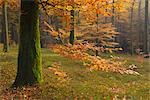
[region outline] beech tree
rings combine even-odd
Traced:
[[[141,2],[142,4],[141,0],[139,0],[138,9],[138,28],[139,42],[139,48],[143,49],[142,48],[143,40],[142,38],[143,34],[142,34],[141,21],[142,21],[141,14]]]
[[[135,0],[133,0],[131,5],[131,9],[130,22],[130,29],[132,35],[133,33],[133,16],[134,12]],[[132,36],[130,37],[131,39],[130,38],[131,43],[131,54],[134,54],[134,46]]]
[[[3,23],[2,27],[3,25],[2,32],[3,36],[2,34],[3,38],[3,50],[4,52],[8,52],[9,42],[8,44],[9,40],[8,42],[9,38],[8,40],[8,20],[7,16],[8,18],[7,13],[7,1],[5,0],[3,2],[3,9],[2,7],[3,11],[3,18],[2,25]]]
[[[144,32],[144,50],[145,54],[148,54],[149,52],[149,48],[150,50],[149,45],[149,40],[148,27],[148,0],[145,0],[145,19]]]
[[[71,45],[72,44],[73,46],[74,42],[74,9],[72,9],[71,12],[71,28],[69,41]]]
[[[41,58],[41,54],[40,39],[39,22],[39,9],[38,0],[21,0],[21,9],[20,26],[20,40],[19,49],[18,60],[18,64],[17,75],[14,83],[13,86],[17,87],[19,86],[31,84],[31,85],[37,83],[41,83],[42,81],[42,75]]]
[[[112,9],[112,13],[115,14],[115,7],[114,6],[115,0],[113,0],[112,3],[113,4]],[[114,15],[112,15],[112,19],[111,19],[113,26],[114,24],[115,19]]]

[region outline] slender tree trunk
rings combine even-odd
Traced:
[[[148,0],[145,0],[145,22],[144,26],[145,24],[144,29],[144,50],[145,54],[148,54],[149,52],[149,41],[150,43],[149,39],[148,28]]]
[[[3,29],[2,33],[3,31],[2,35],[3,33],[3,41],[4,39],[3,44],[3,50],[4,52],[8,52],[9,48],[9,40],[8,36],[9,38],[8,33],[8,24],[7,11],[7,2],[8,1],[4,0],[3,7],[3,26],[2,24],[3,28],[1,29]]]
[[[99,43],[98,38],[95,39],[96,45],[95,45],[97,48]],[[97,49],[95,53],[97,57],[98,55],[99,57],[99,53]]]
[[[74,42],[74,10],[75,9],[71,10],[71,28],[69,41],[71,45],[72,44],[73,46]]]
[[[115,19],[114,15],[115,13],[115,7],[114,6],[115,0],[113,0],[112,3],[113,3],[112,10],[112,15],[113,13],[112,17],[111,22],[112,20],[112,25],[116,24],[114,23]]]
[[[144,50],[145,54],[149,54],[150,50],[149,52],[149,40],[148,27],[148,0],[145,0],[145,18],[144,31]]]
[[[42,81],[42,73],[41,58],[41,54],[40,39],[39,22],[39,7],[37,2],[36,1],[38,0],[21,0],[21,10],[20,27],[20,40],[19,49],[18,60],[18,64],[17,75],[14,83],[13,86],[17,86],[15,87],[26,85],[31,85],[37,83],[41,83]]]
[[[80,11],[76,11],[76,17],[77,15],[76,22],[77,27],[80,23]]]
[[[138,11],[138,30],[139,34],[138,32],[139,38],[139,48],[143,49],[142,48],[142,43],[143,45],[142,36],[143,36],[141,30],[141,0],[139,0]]]
[[[1,26],[0,24],[1,28],[0,39],[0,43],[2,43],[3,45],[4,39],[3,32],[3,16],[0,16],[0,20],[1,18],[2,20],[1,19],[0,22]],[[3,11],[1,10],[0,10],[1,12]]]
[[[115,26],[116,24],[117,30],[118,32],[122,32],[122,27],[120,21],[119,23],[120,18],[120,14],[119,16],[118,14],[117,19],[115,22]],[[118,23],[117,21],[118,19]]]
[[[70,34],[69,43],[73,45],[74,43],[74,15],[75,17],[74,13],[75,15],[74,6],[74,0],[71,0],[73,10],[72,8],[71,13],[71,29]]]
[[[108,21],[108,17],[106,16],[105,16],[104,21],[105,25]],[[107,12],[108,10],[106,7],[105,11]],[[106,1],[106,6],[108,3],[108,1]]]
[[[18,44],[18,34],[16,28],[15,29],[16,25],[15,24],[11,24],[11,34],[12,40],[16,43],[14,44]]]
[[[130,24],[131,36],[130,38],[131,42],[131,55],[135,54],[134,53],[134,46],[133,41],[134,43],[132,36],[133,32],[132,34],[133,30],[133,14],[134,10],[135,0],[133,0],[131,8],[131,12],[130,19],[131,20]]]
[[[96,14],[97,22],[96,20],[97,28],[96,26],[97,31],[97,35],[99,31],[99,14],[98,13]],[[95,39],[95,43],[96,45],[94,46],[98,47],[98,38]],[[98,50],[97,49],[95,53],[97,57],[99,54]]]

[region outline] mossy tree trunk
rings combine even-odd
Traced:
[[[26,85],[30,85],[43,82],[42,81],[42,75],[41,58],[41,54],[40,39],[39,22],[39,7],[37,2],[35,1],[37,0],[21,0],[21,9],[20,26],[20,40],[19,49],[18,60],[18,64],[17,75],[14,84],[12,85],[16,87]]]
[[[7,13],[7,2],[8,1],[4,0],[3,6],[2,10],[3,8],[3,23],[2,21],[3,25],[1,26],[3,26],[2,30],[3,34],[2,32],[3,36],[2,34],[3,38],[3,50],[4,52],[8,52],[9,47],[9,43],[7,42],[9,42],[8,33],[8,20],[7,16],[8,18]]]

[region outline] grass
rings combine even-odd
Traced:
[[[17,66],[17,48],[15,47],[11,47],[9,53],[3,53],[1,48],[0,51],[0,78],[1,98],[7,97],[7,99],[9,99],[13,97],[16,98],[18,94],[23,93],[20,95],[30,95],[30,98],[49,100],[50,99],[59,100],[66,99],[73,100],[71,99],[86,100],[111,100],[117,98],[120,100],[124,98],[128,100],[148,100],[150,99],[149,95],[150,91],[150,84],[149,71],[150,73],[149,63],[148,59],[144,59],[142,62],[138,60],[136,56],[124,55],[112,54],[116,56],[120,56],[122,59],[127,61],[126,66],[133,64],[137,65],[139,67],[138,71],[141,75],[140,76],[136,75],[122,75],[118,73],[106,72],[100,71],[90,72],[83,66],[81,61],[75,60],[61,56],[58,54],[53,53],[51,50],[47,49],[42,49],[43,65],[43,74],[44,82],[39,86],[35,88],[29,87],[33,90],[28,91],[23,89],[14,91],[14,90],[9,89],[15,78]],[[61,64],[61,69],[65,72],[67,73],[68,77],[67,79],[63,80],[64,79],[58,80],[58,76],[51,72],[52,71],[47,68],[50,66],[55,62]],[[108,59],[110,56],[110,54],[102,54],[101,56]]]

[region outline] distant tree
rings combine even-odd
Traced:
[[[74,0],[71,0],[72,6],[72,10],[70,11],[71,17],[71,21],[70,25],[71,23],[71,28],[69,40],[69,43],[73,45],[74,43],[74,19],[75,15],[74,6]]]
[[[3,38],[3,50],[4,52],[8,52],[9,48],[9,42],[8,29],[8,20],[7,16],[8,18],[7,11],[7,2],[8,1],[4,0],[2,9],[4,9],[2,11],[3,15],[2,28],[2,32],[3,36],[2,34]]]
[[[17,87],[19,86],[31,84],[40,83],[42,82],[42,75],[41,58],[41,54],[40,39],[39,22],[39,9],[38,0],[21,0],[21,10],[20,27],[20,42],[19,47],[18,64],[17,75],[14,83],[13,86]]]
[[[4,20],[3,22],[3,17],[1,13],[1,20],[2,18],[1,23],[1,29],[0,38],[0,42],[3,43],[4,43],[4,35],[3,37],[4,33],[3,30],[4,32],[3,25]]]
[[[141,16],[141,2],[142,4],[141,0],[139,0],[138,9],[138,28],[139,42],[139,48],[143,49],[141,48],[144,48],[142,46],[143,42],[142,35],[143,37],[141,26],[141,19],[142,21]]]
[[[115,10],[115,5],[114,7],[115,3],[115,0],[113,0],[112,3],[113,4],[112,9],[112,15],[113,13],[112,18],[111,20],[113,25],[114,25],[115,17],[114,18]]]
[[[135,0],[133,0],[131,5],[131,9],[130,20],[130,30],[131,34],[134,34],[133,33],[133,19],[134,15],[133,17],[134,12]],[[131,47],[131,54],[134,54],[134,45],[133,41],[134,41],[132,37],[132,35],[130,37]]]
[[[149,6],[148,1],[150,0],[145,0],[145,20],[144,33],[144,50],[145,54],[148,54],[150,52],[149,48],[150,50],[149,46],[149,42],[150,42],[149,38],[148,27],[148,4]]]
[[[11,37],[13,41],[17,44],[18,44],[18,35],[16,27],[17,27],[16,24],[12,23],[11,26]]]

